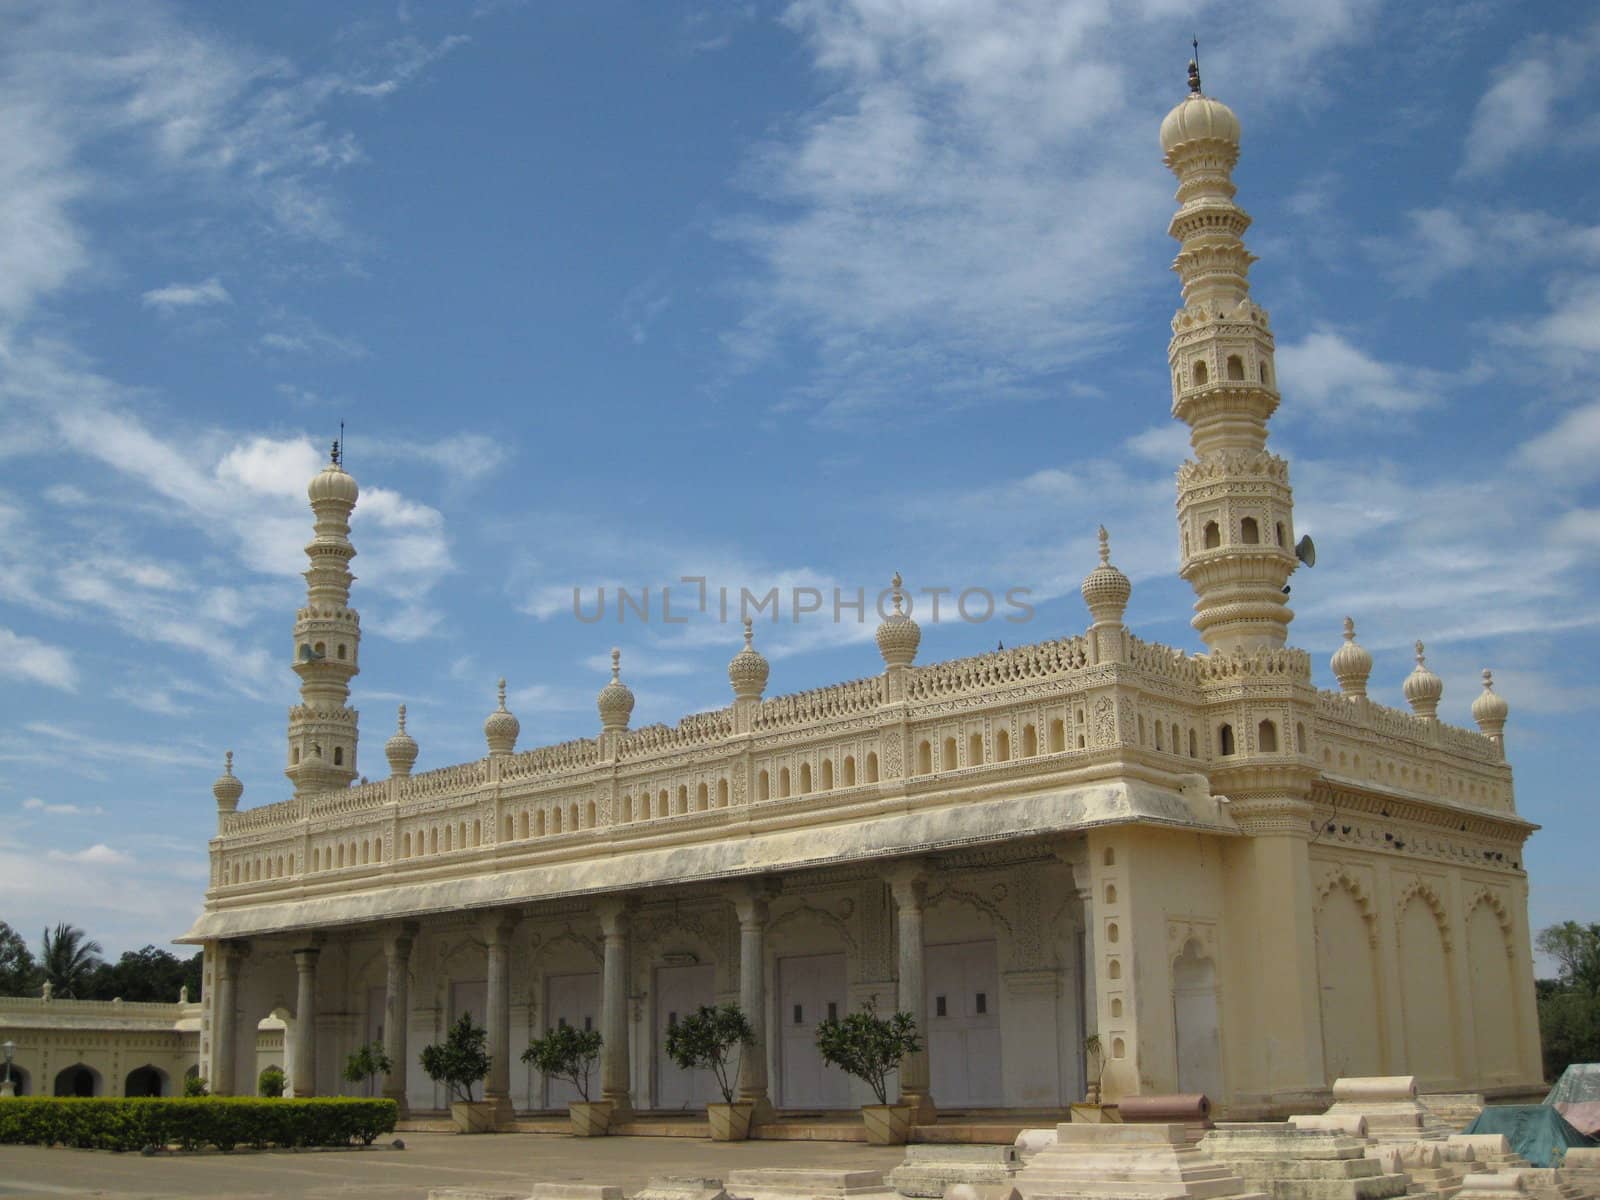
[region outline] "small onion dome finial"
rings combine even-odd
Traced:
[[[1127,576],[1110,563],[1109,535],[1103,525],[1098,529],[1099,549],[1099,563],[1084,579],[1081,586],[1081,594],[1096,624],[1107,623],[1120,624],[1131,595],[1132,586]]]
[[[1505,699],[1493,690],[1493,673],[1487,668],[1482,671],[1483,690],[1471,705],[1471,713],[1481,732],[1496,742],[1501,740],[1505,724],[1509,714],[1509,706]]]
[[[1353,618],[1347,616],[1344,620],[1344,643],[1332,655],[1330,665],[1342,691],[1352,698],[1366,698],[1368,681],[1373,663],[1371,655],[1355,641],[1355,624]]]
[[[389,764],[392,776],[409,776],[417,759],[419,751],[418,743],[407,731],[406,723],[407,705],[401,704],[398,709],[397,732],[388,739],[385,745],[385,754]]]
[[[309,483],[307,491],[310,503],[314,506],[320,501],[336,501],[353,507],[359,496],[359,488],[355,480],[344,468],[338,457],[334,456]]]
[[[1191,95],[1198,95],[1202,94],[1201,79],[1197,59],[1191,58],[1188,65],[1188,85]]]
[[[232,773],[233,753],[230,749],[225,754],[224,773],[216,779],[212,788],[219,812],[235,812],[244,790],[244,784]]]
[[[597,698],[597,705],[603,730],[626,730],[635,704],[634,694],[620,679],[620,649],[614,647],[611,652],[611,680],[601,690]]]
[[[897,570],[891,579],[893,612],[881,621],[875,635],[875,641],[887,667],[909,666],[914,662],[921,638],[920,626],[904,609],[903,579]]]
[[[1403,694],[1415,713],[1426,720],[1436,720],[1437,708],[1443,693],[1443,681],[1426,666],[1424,645],[1420,640],[1415,643],[1416,667],[1403,683]]]
[[[483,728],[490,755],[512,754],[515,749],[515,744],[520,732],[520,721],[508,710],[506,700],[506,680],[502,677],[498,682],[498,707],[486,720]]]
[[[769,678],[770,669],[767,659],[753,648],[753,621],[748,615],[743,622],[744,647],[733,657],[728,666],[728,676],[736,698],[741,699],[759,699]]]

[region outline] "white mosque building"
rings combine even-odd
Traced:
[[[362,638],[351,596],[349,521],[359,487],[336,459],[311,481],[308,596],[293,625],[301,701],[289,711],[287,766],[293,797],[246,810],[231,766],[214,786],[219,816],[203,913],[183,940],[206,948],[200,1067],[215,1092],[252,1092],[258,1022],[284,1019],[295,1093],[339,1093],[344,1055],[376,1038],[401,1065],[381,1088],[413,1113],[446,1106],[417,1057],[464,1010],[486,1025],[493,1064],[486,1090],[504,1114],[561,1108],[571,1094],[517,1060],[528,1040],[562,1020],[604,1031],[600,1087],[621,1113],[696,1109],[712,1096],[708,1079],[676,1069],[663,1052],[668,1022],[704,1003],[738,1001],[758,1029],[738,1086],[761,1113],[846,1109],[865,1097],[815,1051],[815,1022],[872,1000],[915,1014],[926,1048],[902,1063],[898,1085],[926,1122],[941,1110],[1060,1109],[1102,1083],[1105,1098],[1199,1090],[1235,1118],[1320,1109],[1336,1076],[1416,1074],[1424,1091],[1519,1092],[1541,1079],[1522,846],[1535,827],[1518,815],[1502,735],[1508,708],[1486,680],[1468,731],[1437,719],[1442,684],[1418,652],[1402,712],[1367,698],[1371,660],[1348,621],[1331,665],[1340,690],[1315,688],[1308,652],[1290,645],[1286,581],[1298,565],[1288,464],[1266,445],[1279,394],[1269,316],[1248,293],[1247,215],[1234,202],[1240,123],[1195,78],[1159,131],[1166,162],[1179,181],[1172,232],[1183,291],[1169,345],[1174,417],[1190,426],[1193,456],[1178,468],[1179,573],[1193,586],[1200,653],[1142,640],[1123,623],[1131,588],[1106,546],[1082,583],[1090,623],[1053,640],[949,662],[918,663],[919,625],[898,608],[876,631],[883,664],[861,680],[768,697],[769,667],[747,630],[728,667],[731,702],[668,726],[629,727],[634,700],[614,656],[593,737],[524,750],[504,693],[484,724],[485,756],[418,775],[404,711],[385,747],[389,777],[358,784],[358,713],[347,705]]]

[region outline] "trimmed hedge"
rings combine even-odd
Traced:
[[[246,1097],[157,1098],[76,1098],[22,1097],[0,1100],[0,1144],[61,1145],[76,1148],[136,1151],[152,1146],[176,1145],[186,1151],[212,1146],[226,1152],[242,1145],[254,1148],[370,1145],[378,1136],[394,1131],[399,1111],[394,1100],[341,1098],[277,1099]]]

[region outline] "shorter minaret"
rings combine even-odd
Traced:
[[[743,623],[744,646],[730,661],[727,672],[736,700],[760,700],[769,677],[770,667],[765,657],[753,647],[753,623],[751,617],[745,617]]]
[[[620,679],[620,649],[614,647],[611,652],[611,680],[602,688],[597,698],[597,706],[602,725],[602,731],[606,733],[626,732],[635,702],[634,694]]]
[[[385,746],[385,752],[390,768],[391,776],[399,777],[409,776],[418,757],[419,749],[418,743],[407,731],[407,705],[401,704],[398,709],[397,730],[388,740]]]
[[[907,667],[913,664],[920,642],[921,633],[919,624],[904,612],[903,579],[898,571],[892,577],[892,613],[883,619],[875,633],[875,641],[886,666],[890,668]]]
[[[1098,528],[1099,550],[1099,564],[1084,578],[1080,591],[1093,620],[1089,633],[1092,662],[1121,662],[1126,658],[1124,614],[1131,595],[1131,583],[1125,574],[1110,563],[1109,534],[1103,525]]]
[[[1352,699],[1366,699],[1368,682],[1373,664],[1372,656],[1355,641],[1356,633],[1354,619],[1347,616],[1344,620],[1343,643],[1331,657],[1330,666],[1343,693]]]
[[[1415,668],[1403,683],[1403,694],[1417,716],[1428,721],[1437,721],[1437,709],[1443,693],[1443,681],[1426,666],[1424,644],[1420,640],[1415,643]]]
[[[350,680],[359,672],[360,615],[348,604],[353,577],[348,566],[356,552],[349,539],[350,517],[360,493],[355,480],[343,469],[340,444],[335,441],[328,465],[308,484],[308,498],[315,517],[313,540],[304,548],[309,560],[306,604],[298,611],[294,629],[295,649],[294,668],[301,681],[301,703],[289,711],[289,763],[285,770],[299,795],[348,787],[357,777],[358,712],[348,706]]]
[[[212,788],[219,816],[235,812],[244,790],[244,785],[233,773],[233,751],[229,750],[225,755],[224,773],[216,779]]]
[[[1481,732],[1504,753],[1504,729],[1509,713],[1509,706],[1505,699],[1493,690],[1494,685],[1491,671],[1487,668],[1482,671],[1483,691],[1474,701],[1471,707],[1471,713]]]
[[[507,682],[504,677],[498,680],[498,706],[485,721],[483,729],[490,756],[509,755],[514,753],[517,739],[520,733],[520,721],[507,709]]]

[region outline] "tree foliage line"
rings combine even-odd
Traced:
[[[1571,1064],[1600,1062],[1600,923],[1581,924],[1573,920],[1541,929],[1534,942],[1538,950],[1557,962],[1558,978],[1537,980],[1537,1004],[1546,1078],[1553,1081]]]
[[[191,1001],[200,1000],[202,954],[197,951],[186,960],[153,945],[124,953],[114,962],[105,961],[101,945],[75,926],[63,922],[43,931],[36,955],[19,932],[0,920],[0,995],[39,996],[47,982],[55,999],[108,1000],[119,998],[127,1002],[176,1002],[185,986]]]

